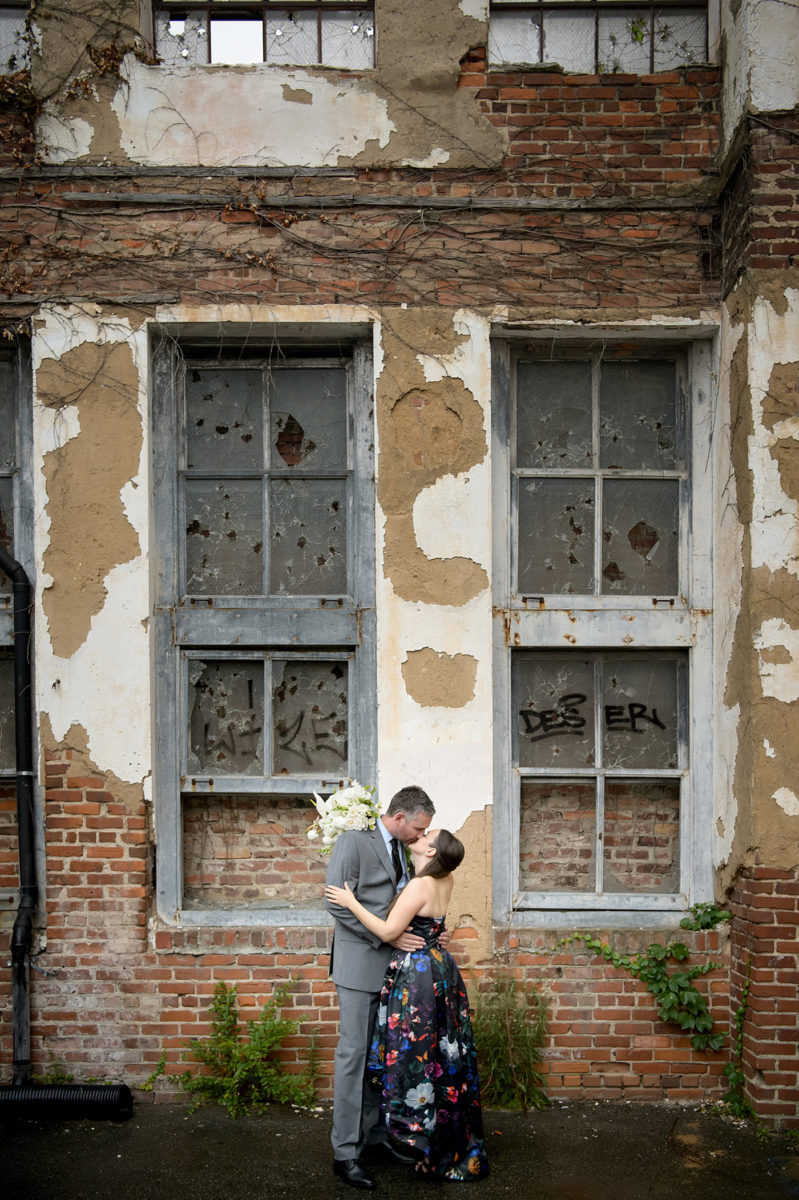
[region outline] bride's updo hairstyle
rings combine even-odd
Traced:
[[[427,876],[435,878],[443,878],[450,874],[460,865],[465,853],[464,847],[460,840],[446,829],[440,829],[435,842],[435,856],[417,873],[416,878]]]

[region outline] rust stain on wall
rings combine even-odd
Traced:
[[[384,330],[385,365],[378,384],[378,429],[379,435],[378,498],[386,519],[384,569],[398,596],[409,601],[460,606],[489,586],[484,567],[467,558],[429,559],[417,545],[413,524],[413,505],[420,492],[447,474],[459,474],[483,460],[488,451],[482,409],[460,379],[447,376],[433,382],[426,381],[417,355],[451,355],[460,339],[453,330],[451,316],[434,311],[395,314]]]
[[[44,570],[53,579],[42,595],[54,653],[67,659],[82,645],[90,631],[92,617],[101,610],[106,596],[105,577],[114,566],[133,560],[140,552],[139,538],[124,512],[120,491],[138,472],[142,441],[141,419],[136,407],[138,378],[129,345],[100,346],[86,343],[64,354],[59,360],[45,359],[38,368],[36,383],[38,403],[52,408],[76,407],[81,433],[43,456],[50,523],[50,542],[43,559]]]
[[[447,926],[454,932],[461,928],[465,935],[456,939],[452,948],[461,969],[473,966],[490,956],[492,916],[491,907],[491,807],[472,812],[460,829],[453,831],[463,843],[466,851],[463,862],[454,875],[454,886],[447,917]],[[464,797],[464,808],[478,801],[479,797]]]
[[[471,655],[460,654],[450,655],[427,647],[419,650],[410,651],[402,665],[402,673],[408,693],[415,702],[426,707],[462,707],[474,699],[477,667],[477,660]]]
[[[64,753],[70,751],[70,765],[68,776],[74,778],[101,777],[104,781],[104,790],[110,794],[114,802],[120,803],[133,812],[138,812],[145,802],[144,791],[142,784],[124,782],[113,772],[102,769],[94,762],[89,751],[89,737],[86,728],[78,722],[73,722],[64,737],[60,740],[55,737],[49,715],[42,711],[40,718],[40,743],[42,752]]]

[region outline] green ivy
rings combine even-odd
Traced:
[[[733,1017],[731,1045],[732,1055],[730,1062],[723,1069],[728,1082],[728,1090],[722,1100],[726,1108],[736,1116],[753,1116],[753,1111],[749,1102],[744,1096],[743,1087],[745,1079],[743,1067],[743,1029],[746,1018],[751,981],[751,956],[747,962],[746,972],[739,1005]]]
[[[698,903],[691,907],[691,916],[683,918],[680,922],[680,927],[689,930],[699,931],[712,929],[723,923],[730,921],[731,915],[728,910],[719,907],[712,903]]]
[[[687,966],[691,951],[681,942],[671,942],[666,944],[652,943],[646,951],[631,954],[616,951],[608,944],[589,934],[574,932],[570,937],[561,939],[556,948],[567,947],[577,942],[615,967],[626,970],[635,978],[640,979],[656,1002],[658,1015],[662,1021],[675,1024],[684,1032],[690,1034],[693,1049],[719,1051],[724,1043],[724,1035],[714,1031],[714,1024],[705,996],[695,987],[694,980],[706,975],[720,965],[712,961],[699,965]],[[669,968],[672,963],[681,964],[676,971]]]
[[[237,1117],[253,1109],[259,1110],[269,1103],[291,1103],[306,1106],[313,1102],[318,1066],[315,1038],[311,1036],[306,1071],[301,1075],[287,1073],[275,1054],[287,1038],[297,1031],[298,1023],[280,1014],[293,987],[291,982],[277,987],[257,1019],[246,1023],[246,1038],[239,1023],[237,989],[222,982],[216,985],[211,1006],[212,1033],[206,1038],[192,1038],[186,1050],[205,1070],[193,1075],[189,1069],[177,1079],[193,1099],[190,1112],[202,1104],[213,1103],[224,1105],[232,1117]]]

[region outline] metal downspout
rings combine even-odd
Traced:
[[[29,1082],[31,1068],[30,1045],[29,956],[33,930],[33,920],[38,901],[38,888],[36,880],[34,829],[32,694],[30,598],[30,582],[23,567],[0,546],[0,566],[13,582],[15,708],[16,784],[20,899],[11,939],[13,1010],[13,1085],[21,1086]]]

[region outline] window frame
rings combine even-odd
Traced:
[[[377,754],[376,701],[375,553],[373,385],[371,329],[332,327],[311,331],[306,327],[278,326],[255,339],[251,330],[239,337],[235,329],[207,339],[188,329],[155,331],[151,359],[153,451],[154,581],[154,709],[155,809],[157,848],[156,899],[159,916],[165,923],[193,926],[327,925],[324,909],[183,907],[182,794],[219,792],[222,777],[183,775],[188,717],[184,666],[189,657],[261,659],[267,651],[272,657],[349,658],[349,767],[346,774],[224,777],[224,786],[242,795],[308,795],[310,824],[312,790],[329,791],[349,778],[372,778]],[[240,349],[241,364],[284,355],[311,363],[325,352],[350,365],[351,391],[348,426],[353,481],[347,537],[350,556],[348,595],[180,596],[179,458],[181,448],[181,377],[183,353],[206,349],[211,356],[221,348]],[[160,716],[175,713],[174,722]]]
[[[713,663],[712,640],[712,524],[706,516],[712,510],[713,486],[711,457],[714,383],[714,328],[601,328],[592,335],[554,330],[498,331],[492,343],[492,494],[494,610],[494,707],[495,727],[493,897],[495,922],[542,927],[562,923],[595,925],[598,916],[614,925],[657,924],[697,902],[713,898],[711,854]],[[531,347],[554,356],[619,343],[637,343],[649,354],[680,349],[687,363],[686,444],[688,463],[700,466],[691,472],[691,492],[684,509],[684,552],[679,597],[571,596],[513,597],[511,572],[514,522],[511,504],[514,360]],[[512,709],[511,662],[514,648],[622,652],[626,646],[633,653],[651,650],[685,650],[688,654],[688,705],[689,765],[682,788],[680,843],[681,892],[674,894],[519,892],[519,831],[521,782],[526,773],[513,763],[514,725]]]

